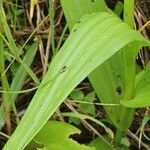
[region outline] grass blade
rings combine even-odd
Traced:
[[[20,65],[17,71],[12,83],[10,87],[10,91],[17,91],[21,90],[22,87],[25,79],[27,75],[27,72],[21,64]],[[23,61],[29,66],[32,64],[34,57],[36,53],[38,47],[38,43],[36,41],[34,44],[29,47],[25,56],[24,57]],[[4,115],[3,108],[1,105],[0,110],[0,128],[3,124],[4,120]],[[15,101],[18,95],[19,94],[12,94],[11,96],[13,101]],[[9,100],[9,104],[11,105],[11,103]]]
[[[18,47],[16,45],[12,36],[11,32],[7,23],[6,17],[5,14],[3,7],[0,7],[0,19],[2,23],[2,27],[7,38],[7,41],[5,38],[2,34],[1,32],[0,35],[2,39],[3,37],[3,39],[7,45],[10,49],[11,53],[13,54],[17,61],[21,63],[29,74],[33,80],[37,85],[40,83],[38,79],[31,69],[26,65],[27,64],[23,62],[25,61],[21,61],[23,60],[19,57],[20,52]]]
[[[122,89],[123,85],[122,81],[123,81],[121,72],[123,72],[123,63],[122,59],[120,59],[122,55],[123,54],[119,53],[106,62],[95,70],[88,76],[91,84],[96,92],[96,93],[100,100],[104,103],[111,103],[118,104],[120,99],[123,95],[123,91],[122,90],[120,95],[116,92],[116,88],[119,87]],[[107,11],[107,7],[104,1],[98,0],[95,1],[95,3],[92,3],[91,0],[86,0],[86,4],[84,0],[80,1],[69,0],[63,0],[61,1],[64,13],[70,30],[72,29],[73,25],[77,22],[79,22],[79,19],[86,14],[90,14],[92,12],[96,12]],[[106,106],[108,107],[104,107],[109,117],[113,123],[117,126],[119,126],[117,121],[122,108],[118,107],[113,108]],[[103,78],[100,77],[104,76],[103,77]]]
[[[134,55],[130,54],[131,59],[130,57],[126,62],[125,53],[126,48],[122,49],[121,52],[112,57],[111,59],[106,62],[101,66],[92,72],[88,77],[95,91],[101,102],[106,103],[113,103],[117,104],[120,103],[120,98],[121,100],[124,96],[126,87],[127,84],[129,88],[134,86],[133,82],[131,78],[132,77],[134,77],[134,63],[135,53]],[[108,11],[108,10],[104,1],[98,0],[96,0],[93,4],[90,0],[82,1],[66,0],[62,0],[61,2],[66,19],[69,26],[69,29],[72,29],[72,26],[77,22],[79,22],[79,20],[83,15],[88,14],[95,11],[99,12],[104,11]],[[133,117],[133,112],[132,110],[130,114],[128,108],[127,110],[122,106],[113,108],[109,106],[104,106],[104,108],[108,115],[110,119],[116,127],[120,128],[123,130],[129,127],[132,121],[131,121]],[[122,114],[122,109],[124,113],[125,112],[127,111],[128,116],[126,120],[126,123],[121,123],[120,118],[119,120],[121,112]],[[129,78],[127,73],[129,72],[133,73],[131,74],[133,75]],[[130,66],[128,67],[127,68],[130,70],[126,70],[126,69],[126,66]],[[125,85],[125,81],[129,82]],[[94,4],[98,4],[99,5],[94,5]],[[126,91],[127,94],[129,92],[127,91]],[[130,52],[134,52],[134,50]]]
[[[77,22],[80,19],[86,14],[89,14],[95,12],[99,12],[97,11],[102,12],[107,11],[107,6],[104,0],[93,0],[95,1],[89,0],[79,0],[81,1],[75,0],[61,0],[61,4],[63,8],[64,13],[67,21],[67,24],[70,30],[72,29],[72,28]]]
[[[6,145],[5,144],[4,150],[8,150],[12,147],[15,149],[20,150],[24,148],[38,132],[52,115],[58,107],[75,87],[90,73],[100,65],[111,57],[122,48],[129,43],[135,41],[139,41],[138,44],[143,45],[149,45],[150,43],[142,37],[139,33],[135,31],[130,29],[128,25],[123,23],[119,18],[111,14],[107,13],[93,13],[95,14],[87,15],[82,18],[81,22],[76,24],[72,30],[70,35],[61,49],[56,55],[52,61],[47,73],[42,82],[41,85],[46,85],[39,89],[38,89],[31,102],[25,114],[17,128],[14,133],[11,137]],[[47,83],[50,79],[54,79],[51,82]]]
[[[10,95],[6,93],[3,93],[2,100],[2,104],[5,110],[4,113],[6,123],[7,129],[7,133],[9,134],[11,133],[11,129],[10,114],[10,105],[9,103],[10,99]],[[4,47],[2,38],[0,38],[0,74],[2,75],[5,70],[5,65],[4,52],[4,48],[2,47]],[[9,90],[9,87],[7,77],[5,74],[2,78],[1,76],[1,82],[3,90],[7,90],[5,91]]]

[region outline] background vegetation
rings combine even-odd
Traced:
[[[149,121],[150,91],[150,73],[149,60],[150,56],[148,47],[141,47],[150,45],[149,39],[150,27],[150,2],[145,0],[126,0],[122,1],[112,0],[54,0],[40,0],[22,1],[14,0],[10,1],[4,0],[0,2],[0,72],[1,76],[0,103],[0,148],[9,149],[39,149],[79,149],[83,150],[90,149],[149,149],[150,133]]]

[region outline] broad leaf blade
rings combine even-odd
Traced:
[[[123,96],[123,83],[121,79],[122,76],[120,74],[121,70],[120,72],[119,67],[120,69],[122,64],[117,64],[119,65],[114,64],[117,62],[117,59],[119,63],[120,61],[120,53],[118,53],[106,62],[101,66],[97,68],[89,75],[89,79],[97,95],[102,103],[117,104],[119,103],[119,99]],[[120,116],[121,109],[120,106],[104,106],[108,116],[115,125],[118,126],[118,123],[116,118],[119,118]]]
[[[40,144],[44,146],[50,150],[61,150],[59,149],[66,150],[95,150],[95,148],[91,146],[92,147],[86,146],[87,145],[77,143],[77,141],[75,141],[68,136],[75,134],[80,134],[80,130],[71,125],[70,125],[66,123],[55,121],[48,121],[40,131],[35,137],[33,140],[39,144]],[[30,147],[30,150],[37,149],[39,147],[32,147],[32,149]]]
[[[114,136],[113,132],[100,121],[94,118],[87,115],[82,114],[78,113],[74,113],[66,112],[68,113],[63,113],[63,116],[71,117],[78,118],[82,120],[87,119],[92,121],[96,123],[105,129],[105,130],[108,134],[111,139],[115,138],[114,137]]]
[[[125,60],[126,58],[124,52],[125,50],[126,52],[127,47],[121,50],[121,51],[106,62],[91,73],[88,77],[97,95],[101,102],[106,103],[116,104],[120,103],[120,99],[123,99],[125,89],[131,89],[126,87],[126,85],[130,86],[134,85],[132,80],[134,75],[134,68],[135,62],[133,62],[133,60],[135,61],[135,53],[133,56],[131,53],[135,52],[132,46],[132,52],[128,55],[131,57],[127,59],[129,60]],[[105,2],[101,0],[95,0],[93,1],[99,4],[97,5],[91,5],[91,0],[82,0],[77,2],[77,0],[63,0],[61,1],[63,10],[70,30],[76,22],[80,22],[80,18],[86,14],[89,14],[96,11],[99,12],[103,11],[107,11],[111,12],[106,6]],[[113,123],[115,125],[119,128],[124,129],[128,128],[132,121],[133,116],[134,114],[134,110],[125,109],[123,106],[112,107],[110,106],[104,106],[104,108],[108,116]],[[124,110],[124,114],[128,114],[127,118],[126,123],[121,123],[121,118],[125,118],[120,115]],[[125,73],[129,73],[127,72],[131,72],[133,74],[129,79],[129,76]],[[130,80],[129,84],[125,84],[128,79]],[[130,70],[130,71],[126,69],[127,68],[131,69]]]
[[[41,84],[41,87],[37,91],[30,104],[22,120],[18,126],[16,130],[5,146],[3,150],[8,150],[12,147],[19,150],[24,148],[38,132],[52,115],[63,101],[69,94],[86,76],[103,63],[123,47],[129,43],[133,41],[139,41],[140,44],[145,45],[150,44],[139,33],[135,31],[130,29],[128,25],[123,23],[120,19],[113,15],[108,13],[95,13],[90,15],[86,15],[72,30],[70,35],[61,49],[57,54],[53,60],[48,70],[48,71]]]
[[[140,93],[136,95],[134,99],[128,100],[124,101],[126,100],[122,100],[121,103],[123,106],[130,108],[136,108],[149,107],[150,105],[150,91],[145,91],[147,92]]]
[[[64,13],[66,18],[69,29],[71,30],[72,28],[81,18],[82,17],[86,14],[89,14],[95,12],[102,12],[107,11],[107,6],[104,0],[79,0],[81,1],[77,0],[61,0],[61,4],[63,8]]]

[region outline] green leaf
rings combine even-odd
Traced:
[[[69,96],[74,100],[78,100],[82,101],[84,98],[84,93],[80,90],[76,90],[76,89],[72,91]],[[69,117],[69,123],[76,123],[74,124],[79,125],[80,123],[79,119],[73,118],[74,117]]]
[[[111,139],[115,138],[114,137],[114,135],[112,131],[108,128],[100,121],[94,118],[87,115],[82,114],[78,113],[72,113],[68,112],[66,113],[62,113],[64,117],[65,116],[69,117],[80,118],[82,120],[87,119],[92,121],[98,124],[103,127],[108,134]]]
[[[135,59],[134,48],[130,46],[130,50],[127,45],[120,52],[116,54],[102,65],[92,72],[88,77],[98,97],[102,103],[120,104],[120,99],[124,98],[123,97],[126,89],[128,90],[126,93],[130,93],[128,91],[132,91],[131,90],[131,86],[133,87],[134,85],[133,80],[135,77],[134,71],[135,63]],[[91,5],[91,0],[82,0],[77,2],[76,0],[63,0],[61,1],[63,10],[70,30],[76,22],[80,22],[80,18],[86,14],[89,14],[96,11],[99,12],[104,11],[112,13],[112,11],[107,8],[105,2],[102,0],[96,0],[97,5]],[[122,106],[113,107],[109,106],[104,106],[104,108],[109,118],[113,123],[115,125],[123,130],[129,127],[130,123],[131,124],[134,113],[134,110],[126,109]],[[128,116],[125,122],[122,122],[122,118],[125,118],[124,114],[128,115]],[[129,55],[126,55],[124,52],[128,47]],[[127,74],[130,73],[130,76]],[[128,56],[130,57],[125,57]],[[127,81],[128,83],[125,82]]]
[[[37,147],[32,147],[32,149],[30,147],[30,150],[36,149],[36,148],[40,148],[42,145],[48,149],[51,150],[85,150],[95,150],[95,148],[94,147],[90,147],[83,144],[80,144],[75,141],[68,136],[75,134],[80,134],[80,130],[66,123],[55,121],[48,121],[40,131],[35,137],[33,140],[41,146]],[[37,146],[36,144],[35,146]]]
[[[146,122],[147,124],[150,119],[150,116],[147,114],[146,114],[143,119],[142,122],[140,129],[141,128],[140,130],[144,130],[144,128],[146,124]]]
[[[122,58],[120,53],[117,53],[117,54],[107,61],[102,65],[93,71],[89,76],[90,81],[98,97],[102,103],[115,104],[119,104],[120,99],[123,97],[123,91],[124,93],[123,84],[124,84],[123,81],[122,74],[119,73],[122,72],[122,67],[123,65],[121,60]],[[118,127],[119,127],[118,122],[118,118],[120,118],[121,111],[122,107],[118,106],[104,106],[105,111],[106,111],[109,118],[113,123],[115,125]],[[117,63],[120,62],[122,63]]]
[[[93,102],[95,100],[95,96],[96,96],[94,91],[93,91],[89,93],[85,96],[84,100],[88,102]]]
[[[56,55],[52,61],[47,73],[42,82],[41,85],[34,96],[27,110],[20,123],[6,145],[5,144],[4,150],[8,150],[12,147],[15,149],[19,150],[24,148],[38,132],[52,115],[58,107],[76,86],[90,73],[100,65],[102,64],[116,53],[122,48],[129,43],[134,41],[138,41],[137,44],[144,45],[149,45],[150,43],[141,36],[137,31],[131,30],[129,26],[121,21],[119,18],[112,14],[106,13],[96,13],[89,15],[87,15],[81,19],[81,22],[76,24],[72,30],[70,35],[61,49]]]
[[[145,138],[149,141],[150,141],[150,137],[149,139],[144,132],[144,128],[147,123],[148,125],[149,120],[150,122],[150,117],[148,113],[146,111],[146,113],[142,121],[140,128],[139,142],[139,147],[142,139],[142,134],[143,134]]]
[[[61,4],[63,8],[64,13],[67,21],[67,24],[70,30],[72,29],[72,28],[79,20],[80,19],[86,14],[90,14],[91,13],[100,11],[102,12],[107,11],[107,6],[104,0],[79,0],[81,1],[77,0],[61,0]]]
[[[22,47],[20,51],[19,49],[16,45],[12,35],[9,27],[7,21],[6,17],[5,12],[2,6],[0,8],[0,20],[2,24],[2,26],[4,30],[4,32],[7,38],[7,41],[6,39],[0,31],[0,37],[2,38],[9,48],[11,53],[13,54],[16,60],[24,66],[24,68],[29,74],[33,80],[37,85],[40,83],[38,79],[34,73],[28,66],[20,57],[19,55],[22,50]]]
[[[91,92],[84,97],[78,97],[78,99],[74,97],[75,102],[76,102],[80,103],[78,105],[82,112],[85,112],[86,115],[87,113],[92,115],[95,116],[95,107],[93,103],[87,103],[88,102],[93,102],[95,98],[95,92]],[[81,120],[80,122],[79,119],[71,117],[69,117],[69,122],[71,123],[80,124]],[[80,96],[84,96],[83,93],[84,92],[79,91],[81,92],[77,91],[82,95]],[[76,89],[75,91],[77,92]],[[84,103],[85,101],[86,103]],[[80,98],[82,99],[79,99]]]
[[[113,150],[113,147],[105,143],[102,139],[98,138],[94,139],[89,145],[90,146],[92,146],[96,148],[96,150],[104,149],[105,150]]]
[[[91,92],[85,96],[83,100],[83,101],[87,102],[91,102],[91,104],[85,104],[83,103],[79,104],[79,106],[81,109],[83,111],[89,114],[94,115],[95,115],[95,108],[94,104],[92,104],[95,99],[95,92]]]
[[[148,107],[150,106],[150,91],[145,91],[147,92],[140,93],[135,96],[136,97],[130,100],[122,100],[120,101],[121,105],[125,106],[126,107],[133,108]]]
[[[116,5],[114,9],[114,12],[119,16],[120,16],[123,10],[123,3],[121,1],[117,1]]]
[[[136,76],[135,89],[135,95],[140,94],[138,93],[143,93],[145,91],[149,91],[150,89],[150,81],[149,83],[150,79],[150,65],[147,66],[147,67]]]
[[[18,68],[14,78],[10,87],[10,90],[13,91],[17,91],[21,90],[22,87],[24,83],[24,81],[27,75],[27,72],[22,65],[21,63],[20,66]],[[24,57],[23,61],[27,64],[25,65],[31,66],[32,63],[35,55],[38,48],[38,44],[36,41],[34,44],[30,45],[26,54]],[[0,129],[3,124],[4,120],[4,111],[2,106],[0,106]],[[13,101],[16,101],[16,99],[18,95],[17,93],[15,94],[9,95],[12,97]],[[9,103],[11,103],[10,100]]]
[[[125,137],[121,139],[120,144],[126,147],[130,147],[130,142],[128,138]]]
[[[84,93],[80,90],[74,90],[70,93],[70,97],[75,100],[83,100],[84,98]]]
[[[125,101],[121,101],[121,104],[127,107],[136,108],[144,107],[149,106],[150,106],[150,97],[149,99],[150,93],[150,81],[149,83],[150,79],[150,65],[147,66],[147,67],[136,76],[135,89],[135,94],[134,99],[133,99],[129,101],[123,102]]]
[[[150,91],[149,93],[150,87],[149,81],[150,79],[150,66],[148,65],[147,67],[136,76],[135,89],[135,95],[134,99],[132,99],[128,101],[121,101],[121,104],[127,107],[133,108],[137,108],[150,106]]]

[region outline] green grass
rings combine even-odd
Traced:
[[[4,122],[6,122],[7,135],[11,135],[3,150],[8,150],[12,147],[17,150],[21,150],[25,148],[32,149],[33,147],[46,145],[50,148],[54,143],[49,144],[43,136],[52,129],[48,128],[45,129],[45,125],[50,118],[56,120],[51,116],[58,111],[59,107],[74,89],[87,77],[92,87],[98,98],[99,104],[103,106],[106,116],[105,120],[98,120],[93,112],[100,111],[94,107],[93,97],[91,102],[80,92],[76,93],[75,98],[73,102],[82,103],[77,105],[79,110],[74,110],[72,103],[70,109],[75,112],[62,113],[60,118],[64,121],[64,117],[73,118],[78,118],[82,120],[88,119],[104,128],[106,134],[102,135],[98,134],[100,139],[92,142],[95,146],[93,147],[85,147],[85,149],[97,149],[96,144],[102,146],[107,149],[121,148],[123,135],[133,122],[136,109],[150,106],[149,96],[150,96],[149,74],[150,70],[149,65],[137,75],[136,70],[136,58],[141,47],[150,45],[150,42],[142,36],[139,32],[134,30],[134,0],[125,0],[123,5],[119,3],[113,11],[109,9],[104,0],[61,0],[62,8],[66,22],[57,43],[57,34],[55,24],[55,17],[59,8],[55,8],[54,1],[48,0],[48,15],[43,17],[34,28],[32,22],[33,17],[29,16],[29,22],[33,28],[31,33],[26,37],[22,44],[18,44],[12,33],[11,27],[9,23],[13,24],[13,33],[23,25],[17,19],[19,15],[17,11],[22,10],[21,14],[27,12],[22,8],[18,7],[19,3],[18,1],[14,5],[0,2],[0,22],[1,26],[0,31],[0,65],[2,102],[0,109],[0,124],[2,127]],[[20,119],[18,109],[15,105],[21,93],[30,95],[32,91],[36,91],[26,111],[21,120]],[[37,75],[32,69],[35,56],[39,46],[40,54],[43,69],[41,79]],[[41,27],[45,29],[49,21],[51,26],[47,29],[48,33],[46,39],[42,36],[37,34]],[[11,110],[13,110],[17,126],[13,134],[11,124]],[[25,80],[32,78],[34,86],[24,89]],[[65,136],[62,132],[61,135],[55,134],[52,136],[56,139]],[[42,2],[38,3],[34,1],[36,5],[32,6],[32,10],[39,7]],[[13,12],[11,17],[4,11],[4,7],[8,7],[9,13]],[[65,33],[68,33],[67,27],[71,33],[64,42]],[[146,118],[146,122],[142,123],[141,134],[149,118]],[[124,7],[123,14],[123,20],[119,19],[122,10],[122,6]],[[108,124],[112,125],[115,130],[109,129]],[[10,58],[4,56],[6,50]],[[62,128],[67,129],[67,125],[62,124]],[[123,143],[126,149],[129,144]],[[20,20],[26,24],[26,19]],[[88,115],[90,112],[94,115],[92,117]],[[92,106],[85,107],[88,103]],[[67,144],[62,147],[66,149]],[[74,124],[78,123],[75,119]],[[37,12],[37,16],[41,13]],[[10,62],[8,66],[6,62]],[[17,68],[15,71],[13,66]],[[7,76],[10,72],[10,77]],[[42,49],[41,44],[44,45]],[[63,23],[65,22],[63,17]],[[6,135],[2,133],[1,135]]]

